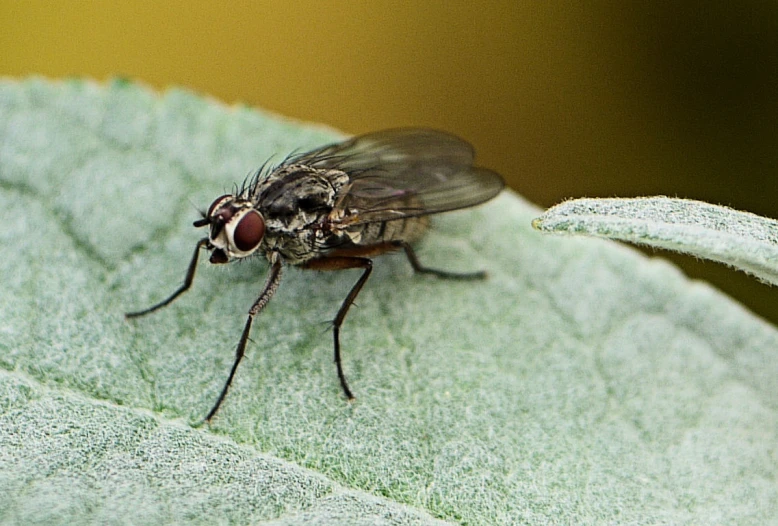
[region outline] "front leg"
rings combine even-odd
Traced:
[[[197,266],[200,249],[204,246],[208,247],[209,241],[207,237],[198,241],[193,254],[186,274],[184,283],[171,295],[166,299],[144,310],[126,313],[125,318],[129,319],[143,316],[159,309],[169,304],[190,288],[193,282]]]

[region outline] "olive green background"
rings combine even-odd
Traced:
[[[124,75],[161,89],[177,84],[228,102],[255,105],[307,121],[318,121],[351,133],[405,125],[422,125],[445,129],[467,138],[477,147],[480,162],[501,171],[516,190],[544,208],[567,197],[663,195],[696,198],[778,218],[776,173],[778,166],[778,4],[766,2],[550,2],[380,1],[150,2],[5,2],[0,3],[0,75],[107,78]],[[692,275],[707,278],[764,316],[778,322],[777,293],[743,275],[716,265],[673,256]]]

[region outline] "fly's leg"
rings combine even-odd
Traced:
[[[237,370],[238,366],[244,355],[246,346],[249,339],[251,326],[254,318],[268,303],[276,291],[280,282],[282,271],[282,266],[280,258],[276,255],[273,256],[270,273],[260,294],[249,311],[247,320],[239,342],[236,351],[235,359],[226,382],[216,402],[203,421],[209,422],[216,413],[226,396]]]
[[[396,246],[403,249],[414,271],[418,273],[424,273],[434,275],[443,279],[474,280],[485,279],[487,275],[486,271],[481,271],[469,273],[457,273],[428,268],[422,265],[419,261],[412,247],[407,242],[397,242]]]
[[[187,271],[184,283],[170,296],[166,299],[146,309],[139,311],[124,314],[127,319],[143,316],[159,309],[169,304],[191,287],[195,275],[200,249],[209,242],[209,238],[203,238],[197,243]]]
[[[364,270],[358,281],[354,285],[342,304],[333,323],[334,349],[334,359],[336,364],[338,376],[344,393],[349,400],[353,400],[354,397],[348,386],[342,367],[340,352],[339,333],[342,324],[349,309],[360,291],[372,272],[372,260],[365,258],[354,258],[355,268],[363,268]]]
[[[363,269],[363,273],[354,285],[343,302],[333,322],[334,356],[338,375],[342,389],[348,400],[354,400],[355,398],[347,383],[343,370],[341,359],[339,336],[340,328],[351,306],[372,272],[372,260],[364,257],[345,257],[335,256],[306,262],[305,268],[317,270],[338,270],[358,268]]]

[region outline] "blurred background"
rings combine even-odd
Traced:
[[[4,1],[0,2],[0,75],[17,77],[38,74],[50,77],[133,78],[160,89],[176,84],[233,103],[247,103],[302,120],[321,122],[354,134],[393,126],[421,125],[445,129],[468,139],[477,147],[479,163],[499,170],[517,192],[544,208],[568,197],[666,195],[704,200],[777,218],[778,210],[778,3],[749,0],[737,2],[576,1],[342,1],[168,2],[146,1]],[[710,281],[761,315],[778,323],[778,292],[722,265],[661,253],[681,265],[690,276]]]

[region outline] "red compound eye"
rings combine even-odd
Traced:
[[[255,210],[250,210],[241,218],[234,231],[233,240],[236,247],[243,252],[248,252],[254,250],[260,243],[264,237],[265,229],[265,223],[260,213]]]

